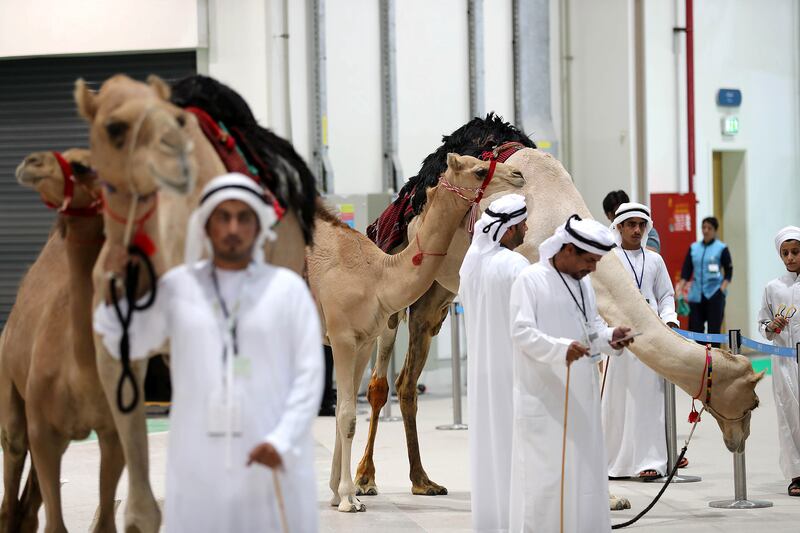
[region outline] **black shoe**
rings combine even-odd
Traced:
[[[335,404],[326,404],[322,406],[321,407],[318,413],[318,416],[335,416]]]

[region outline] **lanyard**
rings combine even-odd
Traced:
[[[233,314],[230,313],[225,301],[222,297],[216,272],[216,268],[212,266],[211,275],[213,285],[218,302],[228,325],[232,341],[233,353],[234,358],[238,354],[237,325],[236,313],[238,310],[239,304],[238,297],[233,309]],[[223,352],[223,361],[225,361],[227,357],[227,344]]]
[[[581,284],[579,280],[578,284],[581,298],[581,304],[579,304],[576,297],[563,276],[559,270],[555,266],[555,264],[552,265],[558,274],[576,305],[581,312],[587,324],[588,321],[585,302]]]
[[[645,269],[645,260],[646,254],[644,250],[642,250],[642,258],[641,277],[637,276],[634,266],[625,250],[621,248],[630,266],[637,284],[639,291],[641,292],[643,281]]]

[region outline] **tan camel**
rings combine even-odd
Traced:
[[[90,170],[88,150],[73,149],[63,153],[63,159],[70,164],[77,182],[71,202],[64,204],[65,176],[53,152],[32,153],[16,169],[19,183],[39,192],[45,202],[65,207],[43,250],[23,280],[0,342],[0,425],[2,429],[4,476],[4,496],[0,518],[0,531],[36,531],[38,509],[43,497],[46,513],[46,532],[65,531],[60,502],[60,470],[61,458],[70,441],[88,438],[91,429],[97,433],[101,452],[99,514],[93,531],[114,531],[114,493],[125,461],[110,411],[99,382],[91,333],[91,271],[103,243],[103,221],[96,209],[98,194],[95,177]],[[28,448],[31,452],[33,463],[21,501],[16,499]]]
[[[444,258],[444,253],[460,223],[464,220],[480,185],[488,173],[489,163],[471,157],[449,154],[448,168],[439,185],[428,192],[428,203],[413,245],[397,255],[385,254],[363,235],[348,228],[329,215],[318,222],[315,233],[315,243],[308,256],[308,278],[319,307],[327,342],[332,346],[338,387],[336,441],[329,488],[335,493],[330,503],[344,512],[364,511],[365,507],[356,497],[350,466],[352,440],[355,432],[357,388],[369,358],[376,338],[391,315],[413,303],[430,286]],[[523,181],[521,176],[509,166],[498,164],[488,192],[501,187],[520,187]]]
[[[601,311],[610,323],[627,323],[639,331],[650,331],[648,335],[633,345],[633,351],[647,364],[692,395],[696,395],[704,362],[704,350],[694,343],[686,341],[667,328],[653,314],[642,310],[646,307],[615,256],[609,254],[593,277]],[[467,238],[456,233],[448,253],[448,262],[442,265],[436,281],[423,296],[409,307],[409,345],[404,366],[396,381],[396,388],[405,427],[413,494],[446,494],[446,489],[430,480],[422,466],[416,429],[417,381],[423,369],[432,337],[437,334],[458,288],[458,271],[468,244]],[[571,212],[589,216],[589,212],[567,173],[558,161],[542,152],[527,147],[508,159],[508,164],[518,165],[526,179],[525,190],[530,215],[526,243],[519,250],[530,259],[536,259],[538,246]],[[758,404],[754,388],[762,374],[754,374],[747,359],[715,350],[714,379],[712,401],[729,450],[743,446],[749,431],[749,410]],[[378,357],[370,385],[369,397],[372,408],[369,439],[356,475],[358,494],[377,495],[373,454],[379,412],[386,400],[386,394],[379,394],[385,387],[387,367],[393,350],[397,321],[395,317],[388,321],[378,340]],[[611,509],[617,509],[627,504],[624,500],[611,496]],[[413,221],[409,229],[409,239],[413,239],[416,226]],[[683,354],[676,358],[662,358],[663,353]],[[724,367],[724,378],[717,375],[717,366]],[[408,240],[392,252],[396,253],[407,246]],[[692,359],[692,365],[684,366],[686,358]],[[482,201],[484,207],[492,198]],[[725,406],[726,411],[720,411],[719,406]]]
[[[135,81],[122,74],[106,80],[96,94],[81,80],[76,81],[75,98],[80,113],[89,123],[93,166],[105,184],[105,229],[108,243],[122,244],[126,237],[126,220],[131,212],[134,223],[130,233],[147,235],[156,247],[151,258],[158,276],[183,260],[186,225],[191,210],[197,205],[199,192],[208,180],[225,172],[225,167],[209,141],[202,133],[194,116],[169,103],[170,89],[160,78],[151,76],[146,84]],[[158,531],[162,517],[150,485],[145,411],[141,401],[130,414],[123,414],[117,407],[116,392],[121,370],[121,363],[108,355],[99,339],[95,339],[98,372],[113,414],[125,456],[129,482],[125,518],[125,529],[145,533]],[[277,240],[265,250],[268,261],[302,272],[305,253],[305,245],[297,214],[290,209],[276,228]],[[107,296],[108,284],[103,268],[106,252],[104,247],[94,272],[95,306]],[[147,360],[131,363],[141,399]],[[140,286],[144,291],[148,282],[142,277]],[[129,401],[132,394],[128,391],[124,400]]]

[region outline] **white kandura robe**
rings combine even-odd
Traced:
[[[613,332],[598,315],[595,294],[588,276],[579,281],[563,275],[574,295],[580,303],[579,282],[583,289],[588,325],[586,330],[583,316],[551,263],[540,262],[524,269],[514,284],[510,301],[512,337],[514,346],[514,418],[510,526],[512,532],[533,531],[558,532],[560,523],[560,497],[562,441],[567,367],[566,354],[568,346],[576,340],[587,346],[587,334],[598,334],[591,346],[592,353],[619,354],[608,344]],[[585,356],[571,365],[565,473],[564,514],[565,533],[610,531],[606,461],[600,416],[599,381],[595,362]]]
[[[779,462],[783,476],[789,480],[800,476],[800,408],[798,402],[798,367],[794,357],[783,357],[772,355],[772,373],[773,391],[777,413],[779,445],[780,451]],[[772,320],[783,304],[788,307],[797,306],[798,311],[789,321],[788,327],[782,330],[780,334],[767,332],[763,326],[760,327],[762,334],[775,345],[794,348],[800,340],[800,278],[796,273],[787,272],[780,277],[769,282],[764,291],[761,309],[759,313],[759,322]]]
[[[530,263],[520,254],[498,245],[482,254],[474,247],[470,248],[460,270],[459,298],[464,308],[467,348],[469,356],[468,379],[469,446],[471,491],[472,529],[477,532],[508,531],[509,498],[511,467],[511,445],[513,425],[513,350],[509,327],[510,320],[509,301],[512,286],[518,275]]]
[[[634,476],[645,470],[655,470],[661,475],[666,474],[667,460],[664,401],[664,380],[626,348],[620,357],[612,359],[609,366],[602,401],[602,417],[608,462],[608,475],[613,477]],[[642,279],[641,293],[664,323],[678,321],[674,300],[674,290],[665,263],[660,255],[649,250],[631,250],[623,250],[618,246],[614,251],[635,282],[636,277]],[[628,258],[636,271],[631,270]],[[642,276],[642,264],[644,260],[644,272]]]
[[[322,390],[323,359],[317,310],[303,280],[288,269],[252,264],[240,273],[219,272],[220,289],[230,309],[239,294],[238,335],[239,356],[251,359],[250,377],[234,376],[234,391],[242,400],[242,432],[240,436],[212,436],[208,435],[209,399],[221,391],[224,376],[223,349],[226,330],[212,283],[210,263],[201,262],[192,267],[182,266],[170,270],[159,281],[156,302],[149,310],[135,313],[130,330],[132,358],[141,359],[170,339],[172,398],[166,480],[165,525],[168,532],[282,532],[271,470],[261,464],[246,465],[250,451],[261,442],[270,442],[281,456],[284,467],[278,475],[291,532],[317,532],[317,508],[311,424],[316,415]],[[95,328],[110,352],[118,357],[121,329],[111,306],[99,305],[95,312]],[[241,292],[231,288],[241,283]]]

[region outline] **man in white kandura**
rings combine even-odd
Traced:
[[[613,477],[638,477],[644,479],[652,479],[666,474],[667,455],[664,419],[664,380],[626,349],[620,357],[608,358],[605,365],[605,383],[602,393],[602,417],[608,462],[608,476]],[[674,290],[665,263],[659,254],[644,248],[643,241],[652,226],[650,211],[646,205],[631,202],[621,204],[616,212],[612,232],[618,245],[615,252],[633,279],[643,297],[662,321],[676,328],[678,320],[674,302]]]
[[[287,518],[288,531],[317,531],[317,505],[311,425],[319,406],[324,371],[320,329],[316,307],[303,280],[289,270],[265,264],[262,251],[265,240],[275,238],[271,228],[276,219],[272,206],[266,201],[259,185],[241,174],[229,174],[214,179],[203,189],[200,204],[189,220],[185,264],[169,271],[158,281],[155,303],[150,309],[134,313],[130,329],[130,358],[140,360],[170,340],[172,399],[166,482],[165,523],[168,532],[283,531],[282,514]],[[111,355],[118,356],[122,331],[111,306],[101,304],[95,311],[94,326]],[[121,273],[128,256],[124,250],[114,250],[106,264],[106,271]],[[204,247],[212,254],[210,260],[200,261]]]
[[[794,348],[800,341],[800,315],[796,311],[800,305],[800,226],[787,226],[779,231],[775,238],[775,246],[786,270],[781,276],[769,282],[764,290],[759,317],[759,324],[761,333],[776,346]],[[800,497],[800,406],[798,402],[798,366],[794,357],[783,357],[772,355],[772,374],[773,390],[778,421],[779,463],[784,477],[790,480],[788,496]]]
[[[472,530],[478,532],[508,532],[509,499],[511,467],[511,444],[513,424],[513,371],[512,346],[509,327],[509,300],[512,286],[518,275],[529,263],[522,255],[511,251],[522,243],[526,230],[527,211],[524,196],[510,193],[492,202],[475,225],[474,238],[461,267],[459,297],[464,307],[467,345],[470,361],[468,371],[469,439],[472,517]]]
[[[513,286],[510,301],[512,338],[514,346],[514,424],[510,524],[510,531],[559,531],[563,504],[563,531],[594,533],[610,530],[607,465],[600,418],[599,377],[596,366],[600,352],[619,354],[631,341],[628,327],[609,328],[598,314],[594,290],[588,276],[601,258],[615,246],[611,231],[602,224],[573,215],[539,246],[539,262],[524,269]],[[561,497],[562,445],[568,366],[570,371],[563,503]]]

